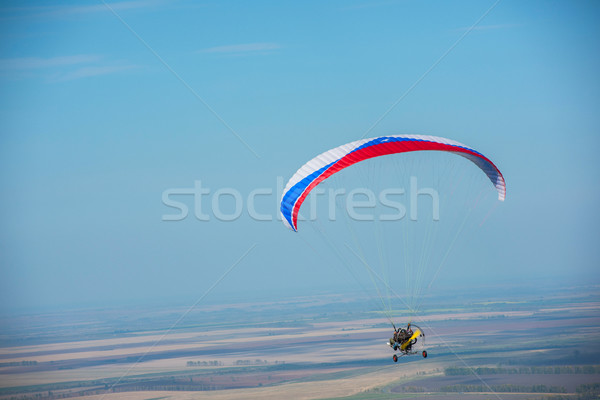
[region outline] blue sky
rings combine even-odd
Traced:
[[[215,296],[244,291],[249,296],[275,291],[299,293],[336,287],[337,280],[280,221],[256,222],[244,214],[235,221],[162,221],[162,216],[173,212],[161,202],[162,192],[170,188],[191,188],[197,180],[210,189],[236,188],[244,197],[255,188],[276,188],[278,175],[287,180],[304,162],[325,150],[362,137],[379,120],[368,136],[409,133],[445,136],[477,148],[497,163],[507,179],[507,200],[496,209],[484,232],[489,244],[473,247],[464,265],[449,266],[478,284],[515,279],[533,286],[542,281],[597,284],[599,172],[595,155],[599,144],[600,5],[585,1],[504,1],[492,2],[333,1],[329,2],[173,2],[153,1],[93,2],[4,2],[0,9],[0,178],[2,182],[0,240],[0,301],[7,310],[52,306],[116,305],[128,302],[168,301],[171,297],[193,302],[248,250],[253,248],[213,292]],[[275,194],[257,199],[257,210],[274,215],[278,198]],[[418,81],[417,85],[380,121],[380,117]],[[482,264],[475,274],[467,267]]]

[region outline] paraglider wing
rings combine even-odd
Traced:
[[[506,193],[506,188],[504,178],[496,166],[484,155],[469,147],[452,140],[439,137],[419,135],[390,135],[360,140],[343,145],[323,153],[309,161],[296,172],[288,182],[283,192],[280,208],[283,221],[292,230],[297,231],[297,222],[299,210],[306,197],[314,187],[327,178],[350,165],[375,157],[391,154],[419,151],[442,151],[454,153],[466,158],[479,167],[488,177],[498,192],[499,200],[504,201]]]

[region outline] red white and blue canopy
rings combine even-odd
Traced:
[[[290,228],[297,232],[297,220],[300,207],[311,190],[324,180],[341,170],[356,163],[375,157],[392,154],[419,151],[443,151],[457,154],[466,158],[479,167],[488,177],[497,190],[499,200],[504,201],[506,193],[506,185],[502,174],[499,170],[487,157],[473,149],[456,141],[440,137],[420,135],[391,135],[359,140],[343,145],[325,152],[314,158],[301,167],[288,182],[283,192],[280,208],[283,221]]]

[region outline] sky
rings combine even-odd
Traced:
[[[585,1],[460,1],[198,2],[197,1],[3,2],[0,8],[0,299],[4,313],[58,307],[116,306],[133,303],[161,304],[176,300],[191,304],[208,292],[207,299],[239,295],[251,298],[271,293],[283,296],[341,290],[336,273],[277,219],[278,191],[302,164],[325,150],[364,137],[392,134],[421,134],[448,137],[478,149],[496,162],[507,180],[507,199],[496,207],[475,245],[464,244],[464,253],[444,270],[476,286],[499,282],[536,286],[542,284],[599,284],[598,211],[600,173],[595,155],[600,143],[600,3]],[[182,212],[164,203],[165,192],[187,207],[187,217],[169,221]],[[211,191],[195,198],[188,194],[197,186]]]

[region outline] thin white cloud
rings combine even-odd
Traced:
[[[200,52],[205,53],[226,53],[228,54],[235,53],[267,52],[281,48],[280,44],[274,43],[248,43],[246,44],[241,44],[221,46],[213,47],[200,50]]]
[[[0,70],[26,70],[41,69],[59,67],[65,67],[95,62],[96,62],[102,58],[97,55],[76,55],[72,56],[63,56],[46,58],[36,57],[29,57],[5,59],[0,59]]]
[[[396,0],[390,0],[386,1],[372,2],[364,3],[360,3],[352,5],[348,5],[340,8],[342,10],[359,10],[363,9],[380,7],[385,6],[394,5],[400,3],[400,1]]]
[[[68,14],[83,14],[100,12],[104,12],[108,10],[104,4],[97,4],[97,5],[62,7],[54,11],[57,13]],[[109,7],[116,11],[119,11],[142,8],[155,6],[161,2],[155,0],[149,1],[142,1],[127,1],[110,3],[106,3]]]
[[[140,67],[134,65],[130,65],[119,62],[106,62],[102,56],[98,55],[73,55],[71,56],[60,56],[47,58],[35,57],[29,57],[5,59],[0,59],[0,76],[11,79],[41,78],[49,82],[59,82],[103,75],[113,74]]]
[[[73,71],[68,72],[57,76],[52,80],[56,82],[74,80],[84,78],[106,75],[122,72],[128,70],[134,69],[139,67],[132,65],[125,65],[123,66],[92,66],[79,68]]]
[[[162,4],[165,1],[159,0],[129,0],[131,1],[111,2],[107,2],[106,5],[102,3],[89,5],[80,5],[68,6],[61,5],[21,7],[11,7],[3,8],[4,17],[62,17],[72,15],[88,14],[102,12],[109,12],[107,5],[115,11],[120,11],[152,7]]]

